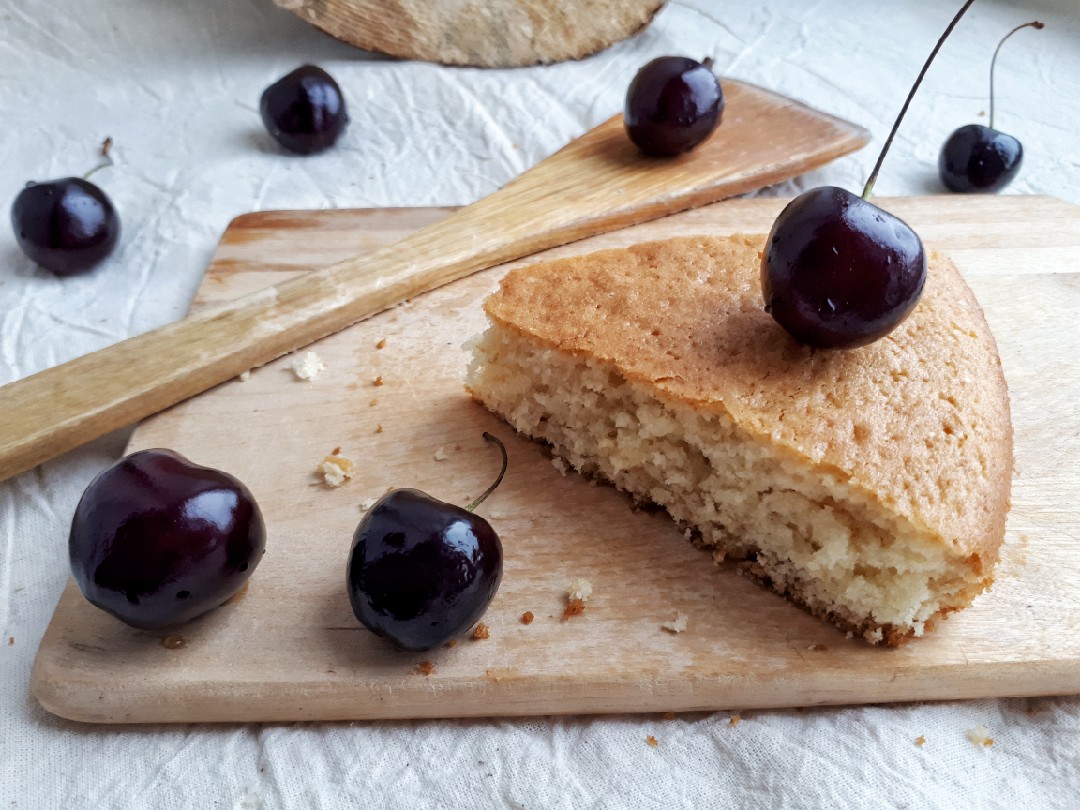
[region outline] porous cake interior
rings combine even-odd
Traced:
[[[467,386],[475,397],[526,435],[551,443],[554,453],[582,473],[608,480],[637,498],[663,506],[675,520],[695,531],[701,544],[742,562],[743,570],[813,612],[876,643],[897,644],[923,630],[937,616],[966,605],[986,583],[972,577],[972,569],[951,555],[946,543],[932,542],[837,479],[786,456],[742,430],[724,412],[696,410],[679,401],[663,399],[642,384],[625,378],[609,363],[549,348],[496,323],[475,342]]]

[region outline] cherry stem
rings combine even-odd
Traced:
[[[1000,40],[994,53],[991,61],[990,72],[990,80],[989,84],[990,88],[989,117],[988,125],[992,130],[994,119],[994,73],[997,58],[1002,46],[1013,34],[1022,29],[1030,27],[1040,30],[1045,27],[1044,23],[1037,21],[1033,21],[1018,26],[1014,28]]]
[[[102,169],[115,165],[111,155],[111,150],[113,143],[112,137],[107,137],[102,144],[99,153],[104,160],[81,176],[83,180],[88,180],[94,174]]]
[[[901,122],[905,115],[914,95],[944,42],[975,0],[967,0],[954,17],[938,40],[917,77],[896,119],[861,195],[864,200],[869,200],[884,158],[890,147]]]
[[[471,513],[489,497],[501,483],[504,477],[508,464],[508,456],[504,445],[502,441],[493,435],[485,431],[482,435],[485,440],[496,443],[502,455],[502,466],[497,478],[482,494],[466,507],[466,511]]]

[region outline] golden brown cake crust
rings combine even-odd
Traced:
[[[830,474],[897,516],[924,537],[949,545],[954,555],[968,555],[975,574],[995,563],[1004,534],[1013,465],[1012,433],[1007,390],[993,336],[973,295],[948,257],[932,252],[924,296],[910,317],[886,338],[856,350],[813,350],[796,343],[764,312],[760,288],[760,258],[765,236],[741,235],[729,238],[693,237],[672,239],[529,266],[510,272],[484,306],[494,322],[559,350],[612,363],[624,377],[651,384],[661,396],[730,415],[740,428],[823,474]]]

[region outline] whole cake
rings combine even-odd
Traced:
[[[524,267],[509,273],[484,305],[492,326],[474,342],[467,387],[473,396],[522,433],[550,444],[554,453],[584,474],[607,480],[640,500],[661,505],[704,546],[738,563],[744,572],[820,617],[871,642],[895,646],[930,629],[937,619],[966,606],[990,584],[1004,534],[1013,459],[1008,395],[994,340],[973,294],[948,258],[931,252],[925,293],[913,314],[886,338],[858,349],[817,351],[798,344],[763,311],[759,272],[764,236],[678,238]]]

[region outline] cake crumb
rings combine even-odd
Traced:
[[[817,643],[811,643],[807,648],[808,652],[809,651],[819,652],[827,650],[827,646],[823,644]]]
[[[429,660],[425,660],[416,665],[416,672],[421,675],[429,676],[435,672],[436,668],[433,662]]]
[[[878,644],[882,642],[883,638],[883,632],[879,627],[872,630],[868,630],[863,633],[863,637],[872,644]]]
[[[646,738],[646,742],[649,746],[654,747],[658,747],[658,740],[652,735],[648,735]]]
[[[325,364],[318,354],[312,351],[308,351],[293,357],[291,369],[298,380],[305,381],[312,381],[326,368]]]
[[[980,724],[966,731],[966,738],[973,744],[978,746],[989,747],[994,744],[994,739],[989,736],[989,730],[984,724]]]
[[[451,639],[451,640],[447,642],[444,646],[447,648],[455,648],[458,642],[457,639]]]
[[[567,589],[567,595],[570,600],[579,600],[583,602],[587,601],[592,594],[593,590],[592,584],[588,579],[578,578],[571,581]]]
[[[565,621],[573,616],[582,614],[585,609],[585,603],[593,593],[593,586],[589,580],[582,578],[578,578],[571,581],[566,590],[567,602],[561,621]]]
[[[379,350],[384,349],[387,344],[386,338],[382,338],[376,345],[375,348]]]
[[[332,457],[333,456],[339,456],[341,452],[341,447],[339,446],[334,448],[331,452]]]
[[[552,457],[551,462],[554,467],[563,477],[567,476],[569,468],[568,464],[562,459],[558,457]]]
[[[374,379],[372,384],[377,387],[384,385],[383,377],[380,375]]]
[[[471,636],[472,640],[485,640],[490,638],[490,634],[488,626],[482,622],[478,622]]]
[[[373,407],[377,405],[378,404],[378,400],[377,398],[373,398],[369,403],[369,407]]]
[[[585,609],[584,601],[580,599],[569,599],[565,608],[561,620],[566,621],[573,616],[582,614]]]
[[[444,447],[439,447],[435,452],[433,457],[435,461],[444,461],[447,457]]]
[[[527,611],[522,614],[521,618],[521,622],[526,625],[531,624],[534,620],[534,615],[531,611]]]
[[[322,476],[325,484],[333,488],[339,487],[354,476],[355,464],[349,459],[339,455],[331,455],[324,458],[318,469]]]
[[[250,379],[251,375],[251,369],[242,372],[237,376],[238,381],[242,382],[246,382]]]
[[[661,628],[674,634],[679,634],[683,632],[687,629],[688,622],[688,618],[684,613],[677,611],[673,620],[662,624]]]
[[[921,735],[915,739],[914,744],[918,747],[922,747],[926,744],[926,740],[924,736]]]
[[[738,726],[742,721],[742,717],[738,714],[733,714],[729,720],[729,726],[733,728]]]
[[[383,433],[384,429],[382,425],[380,424],[376,426],[375,433],[379,434]]]
[[[361,502],[360,507],[365,512],[371,509],[378,500],[375,498],[368,498]]]

